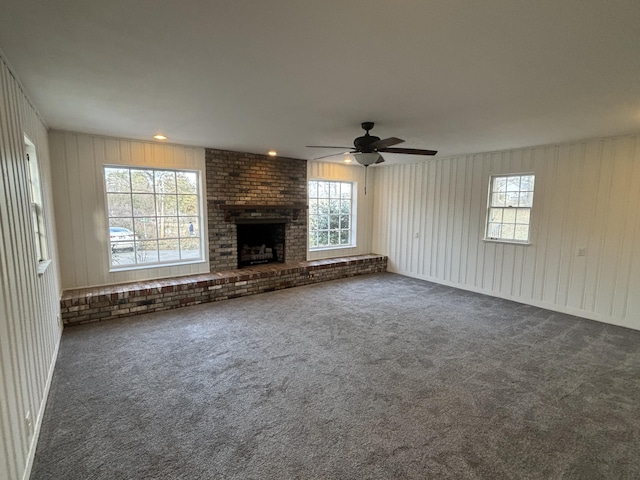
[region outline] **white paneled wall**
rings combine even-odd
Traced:
[[[376,168],[369,168],[367,175],[367,192],[365,196],[365,168],[361,166],[355,166],[328,162],[308,161],[308,180],[328,180],[356,182],[357,186],[356,206],[357,218],[356,226],[357,246],[350,248],[313,251],[308,252],[308,259],[313,260],[371,253],[372,237],[373,205],[375,173]]]
[[[59,315],[60,290],[54,230],[47,131],[2,57],[0,58],[0,291],[0,479],[15,479],[28,478],[61,334]],[[24,134],[35,144],[43,192],[43,212],[47,249],[51,258],[48,268],[39,274],[34,232],[32,228],[28,178],[28,165],[25,154]]]
[[[71,132],[49,131],[53,170],[54,199],[61,266],[62,285],[64,289],[111,284],[209,272],[208,260],[201,263],[187,265],[151,268],[114,272],[109,272],[109,248],[104,189],[103,168],[104,164],[170,168],[182,168],[200,171],[203,193],[205,189],[205,160],[203,148],[103,137]],[[207,219],[206,202],[203,201],[203,218]],[[209,238],[204,231],[204,239]]]
[[[439,159],[435,158],[418,164],[386,166],[376,171],[373,252],[389,255],[389,270],[403,274],[640,330],[640,135],[616,138]],[[493,174],[531,172],[536,176],[530,246],[484,241],[484,234],[489,176]],[[578,249],[585,249],[585,256],[578,256]]]

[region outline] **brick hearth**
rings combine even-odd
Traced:
[[[386,271],[387,257],[376,255],[362,255],[336,259],[299,262],[298,264],[273,264],[256,266],[232,271],[100,287],[70,290],[65,291],[61,300],[61,311],[63,323],[67,325],[83,324],[165,310],[203,303],[222,300],[353,276]]]

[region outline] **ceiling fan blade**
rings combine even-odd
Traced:
[[[405,154],[424,155],[428,155],[432,156],[437,154],[437,151],[433,150],[414,149],[408,148],[384,148],[382,149],[378,149],[378,152],[394,153]]]
[[[318,160],[330,157],[337,156],[346,155],[351,153],[353,152],[347,151],[349,152],[345,152],[335,153],[319,157],[316,157],[311,160]]]
[[[384,148],[399,144],[404,142],[404,140],[394,137],[390,137],[388,138],[379,140],[371,144],[370,147],[374,149],[379,151]]]
[[[384,162],[385,161],[383,157],[381,155],[380,157],[375,163],[375,164],[379,164]]]
[[[307,145],[306,148],[323,148],[342,149],[352,149],[352,147],[336,146],[323,146],[311,145]]]

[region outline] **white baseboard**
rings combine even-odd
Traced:
[[[35,424],[34,432],[31,438],[27,459],[27,464],[25,468],[22,480],[29,480],[34,460],[41,427],[47,402],[51,385],[60,345],[61,340],[61,336],[59,336],[54,349],[42,398]]]
[[[558,312],[604,323],[619,326],[636,330],[640,330],[640,325],[632,325],[627,321],[599,314],[594,312],[577,309],[570,307],[524,298],[501,294],[476,287],[447,281],[436,278],[388,268],[387,271],[394,273],[451,287],[472,292],[525,304]]]

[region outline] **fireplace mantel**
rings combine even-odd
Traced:
[[[292,211],[293,220],[297,220],[299,214],[301,210],[306,210],[308,206],[304,203],[293,203],[291,204],[279,204],[275,205],[259,204],[219,204],[217,207],[224,211],[225,217],[225,221],[229,222],[233,221],[234,212],[247,211],[262,213],[269,211],[282,212]]]

